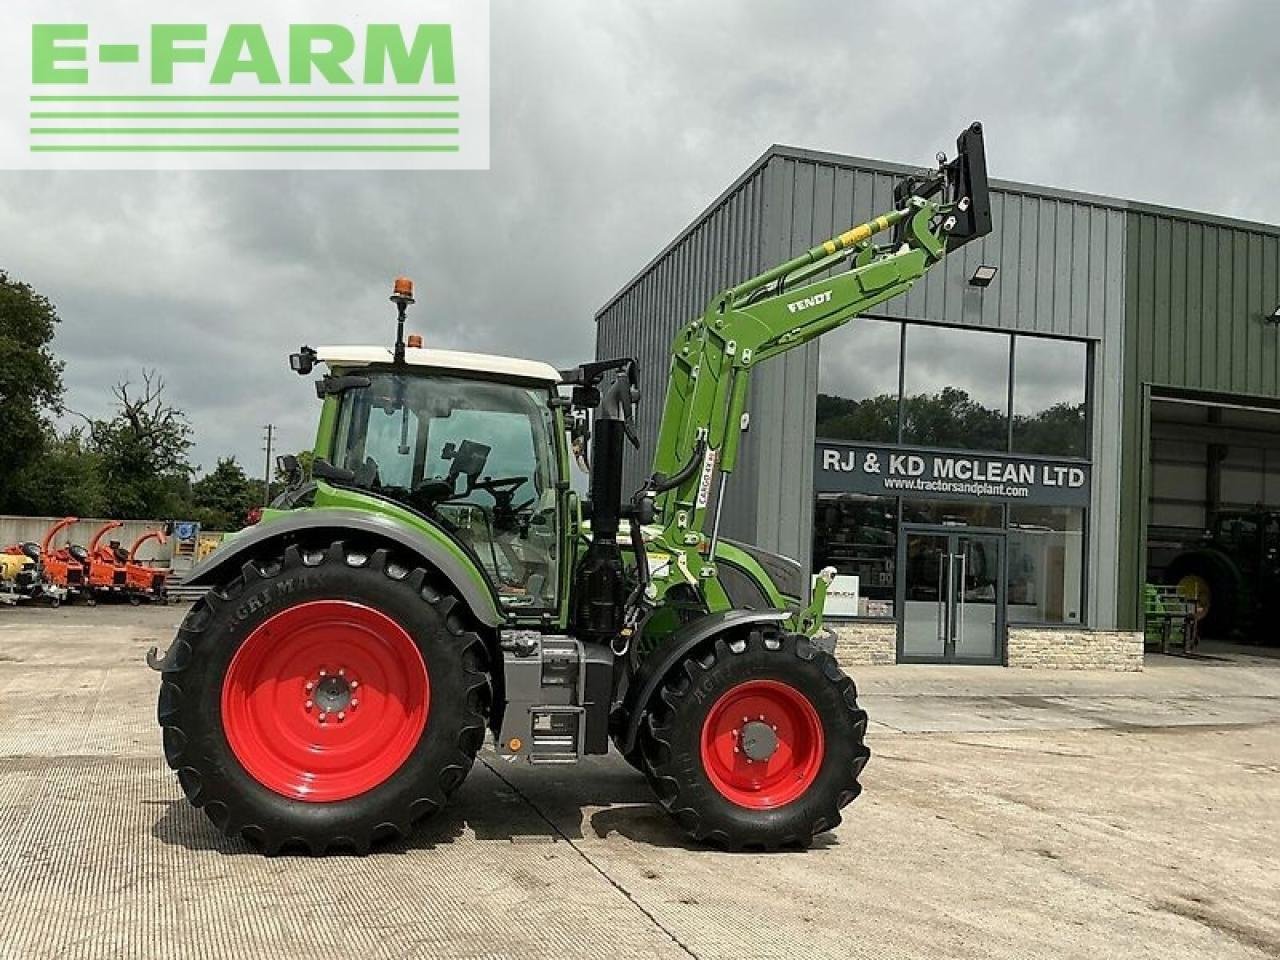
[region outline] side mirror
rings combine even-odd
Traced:
[[[285,475],[290,485],[296,484],[302,478],[302,471],[300,463],[296,455],[290,454],[277,456],[277,467],[278,471]]]
[[[290,355],[289,359],[291,369],[300,375],[310,375],[318,358],[317,352],[309,346],[302,346],[298,352]]]

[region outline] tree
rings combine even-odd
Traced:
[[[97,420],[82,416],[88,424],[93,449],[101,457],[109,510],[112,516],[127,519],[175,516],[183,512],[185,490],[193,470],[187,458],[192,442],[192,430],[184,412],[164,401],[165,382],[155,371],[143,370],[140,390],[127,380],[111,388],[118,412],[109,420]]]
[[[49,346],[59,319],[53,304],[26,284],[12,279],[0,270],[0,452],[0,513],[16,509],[16,478],[40,456],[48,431],[47,415],[60,412],[63,394],[62,363],[53,356]]]
[[[904,397],[903,435],[911,442],[934,446],[962,449],[985,450],[1004,450],[1007,446],[1007,421],[1003,410],[987,408],[975,400],[964,390],[947,385],[937,394],[920,394]]]
[[[895,395],[884,394],[858,401],[819,393],[816,412],[816,435],[824,439],[869,442],[895,442],[897,438],[898,401]]]
[[[948,386],[938,393],[909,395],[903,399],[903,436],[908,442],[963,449],[1001,450],[1007,446],[1007,426],[1003,411],[986,408],[961,389]],[[817,435],[829,439],[869,442],[892,442],[896,441],[899,408],[897,395],[887,394],[856,400],[819,394],[816,411]]]
[[[1051,405],[1033,416],[1017,415],[1014,419],[1014,436],[1015,448],[1018,452],[1049,454],[1078,457],[1087,457],[1087,424],[1085,404],[1062,402]]]
[[[235,457],[219,458],[214,470],[192,484],[192,500],[195,510],[194,517],[205,528],[217,530],[236,530],[243,526],[248,512],[260,503],[261,483],[255,483],[249,479]]]
[[[106,511],[106,495],[101,458],[91,449],[83,432],[73,429],[61,437],[50,430],[43,442],[40,456],[21,470],[15,478],[11,501],[12,508],[18,512],[31,515],[56,516],[74,515],[84,517],[102,516]]]

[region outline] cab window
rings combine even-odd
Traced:
[[[356,474],[355,484],[392,498],[442,524],[475,554],[507,608],[552,609],[556,606],[559,564],[558,467],[553,419],[545,389],[426,373],[370,373],[370,385],[346,391],[341,395],[333,463]]]

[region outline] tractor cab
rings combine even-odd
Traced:
[[[312,473],[318,482],[395,503],[444,528],[487,576],[506,611],[526,615],[556,614],[560,608],[565,560],[566,446],[562,418],[556,403],[559,375],[551,366],[533,361],[432,349],[411,345],[398,363],[392,351],[381,347],[319,347],[313,355],[331,371],[317,385],[325,403]]]

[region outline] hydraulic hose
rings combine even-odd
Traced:
[[[652,475],[643,490],[656,494],[664,493],[686,482],[700,468],[705,452],[707,444],[705,437],[699,439],[688,461],[678,470],[669,476],[658,474]]]

